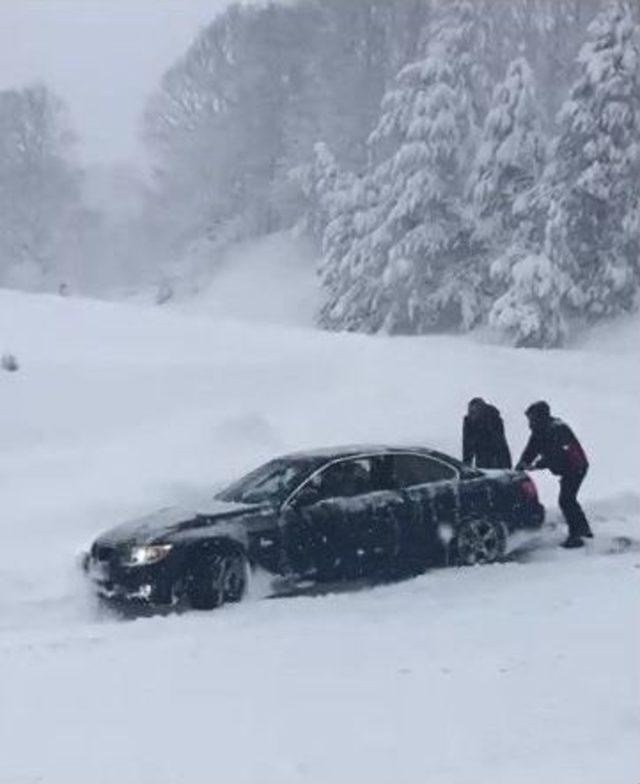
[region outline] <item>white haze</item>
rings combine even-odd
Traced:
[[[163,73],[186,48],[202,26],[209,22],[229,4],[229,0],[190,0],[186,3],[170,0],[63,0],[3,0],[0,4],[0,90],[44,80],[67,103],[78,138],[79,150],[83,162],[90,165],[127,161],[139,163],[144,159],[144,150],[139,138],[140,115],[146,96],[155,89]]]
[[[313,242],[318,270],[316,324],[329,329],[414,334],[490,328],[515,346],[560,346],[577,326],[630,312],[638,302],[640,215],[638,73],[640,53],[637,3],[602,0],[483,0],[455,3],[444,0],[313,0],[277,3],[212,1],[8,0],[0,4],[0,287],[112,297],[152,290],[160,304],[187,290],[197,293],[206,288],[235,244],[295,229]],[[246,295],[264,287],[257,281],[247,281]],[[589,150],[603,151],[595,163]],[[441,104],[442,89],[451,99]]]

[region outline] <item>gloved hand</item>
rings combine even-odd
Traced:
[[[522,471],[530,471],[542,469],[546,468],[546,464],[540,460],[530,464],[526,464],[521,461],[516,464],[515,470]]]

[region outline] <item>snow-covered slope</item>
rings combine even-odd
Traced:
[[[14,351],[22,366],[17,373],[0,372],[0,485],[2,489],[0,575],[0,782],[74,784],[153,782],[465,782],[634,784],[640,777],[637,743],[640,734],[638,625],[640,566],[639,415],[640,376],[636,351],[588,342],[578,351],[535,352],[483,346],[455,338],[388,339],[318,333],[309,328],[228,320],[166,309],[0,292],[0,351]],[[593,460],[584,493],[597,537],[586,551],[566,553],[554,547],[564,533],[552,523],[534,542],[522,543],[509,563],[495,567],[435,572],[395,585],[248,603],[211,614],[188,614],[126,622],[99,610],[73,564],[76,553],[101,529],[151,508],[195,497],[273,454],[310,446],[358,441],[418,442],[458,453],[461,417],[469,397],[479,394],[501,406],[515,453],[527,437],[523,409],[542,396],[577,429]],[[555,506],[556,480],[540,479],[544,502]]]
[[[188,298],[183,306],[189,312],[201,312],[217,318],[228,318],[248,320],[252,322],[272,323],[299,326],[312,326],[319,297],[319,286],[316,274],[316,262],[308,243],[302,237],[293,237],[291,232],[280,232],[234,245],[222,257],[212,281],[204,290]]]

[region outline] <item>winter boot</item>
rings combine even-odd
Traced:
[[[577,535],[569,535],[567,539],[560,546],[566,549],[573,549],[583,547],[584,543],[581,537]]]

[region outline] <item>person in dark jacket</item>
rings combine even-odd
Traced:
[[[468,405],[468,412],[463,421],[463,462],[481,468],[511,468],[512,464],[510,451],[506,440],[503,422],[499,410],[494,406],[486,402],[481,398],[473,398]]]
[[[570,427],[558,418],[552,417],[549,405],[544,401],[539,401],[529,406],[525,413],[529,421],[531,435],[516,468],[521,470],[545,468],[560,477],[560,487],[559,504],[568,526],[568,537],[562,546],[566,548],[582,547],[584,537],[592,538],[593,534],[584,512],[577,499],[577,494],[589,468],[588,460],[584,450]]]

